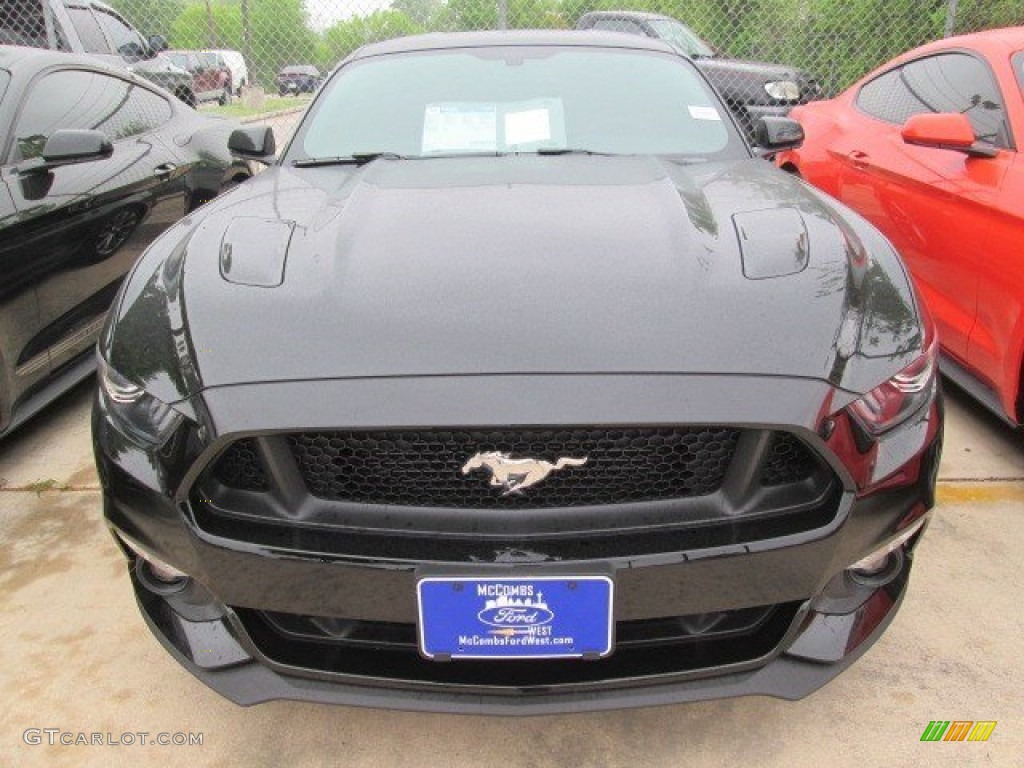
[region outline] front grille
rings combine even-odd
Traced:
[[[332,501],[417,507],[469,508],[539,508],[590,506],[706,496],[720,489],[741,432],[736,429],[697,427],[689,428],[468,430],[462,431],[340,431],[290,434],[287,439],[306,486],[314,496]],[[528,457],[555,464],[559,458],[586,459],[585,465],[553,469],[540,483],[516,494],[490,485],[491,472],[483,465],[464,475],[465,463],[477,453],[499,450],[514,459]]]
[[[210,535],[282,549],[412,561],[521,562],[525,560],[606,558],[737,545],[822,528],[837,513],[841,484],[823,459],[800,438],[783,431],[717,426],[573,427],[492,428],[287,432],[240,438],[223,449],[193,487],[191,507],[196,524]],[[463,473],[472,456],[490,451],[557,464],[560,458],[578,461],[550,471],[542,480],[528,487],[493,483],[494,472],[482,465]]]
[[[523,692],[541,686],[547,693],[560,687],[610,685],[643,677],[683,674],[722,666],[755,662],[775,650],[798,615],[799,603],[785,603],[730,611],[616,623],[614,654],[599,660],[490,661],[462,660],[440,663],[423,659],[417,651],[416,628],[412,624],[354,621],[234,608],[236,614],[256,647],[271,662],[318,673],[390,680],[397,685],[456,688],[477,694]]]

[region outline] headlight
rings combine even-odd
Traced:
[[[922,355],[903,370],[850,405],[849,409],[860,424],[872,435],[879,435],[900,424],[933,399],[936,390],[937,356],[937,343],[934,339]]]
[[[800,87],[798,83],[788,80],[775,81],[764,83],[764,89],[771,98],[783,101],[797,101],[800,97]]]
[[[115,427],[127,436],[141,442],[156,446],[163,444],[184,417],[169,406],[151,395],[115,371],[103,358],[99,356],[98,374],[100,394],[107,413]]]

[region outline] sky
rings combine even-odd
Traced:
[[[305,6],[309,15],[310,25],[315,31],[321,31],[331,26],[338,21],[350,18],[355,15],[368,15],[374,11],[388,8],[391,0],[305,0]]]

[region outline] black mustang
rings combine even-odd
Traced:
[[[252,173],[246,161],[231,158],[224,145],[234,124],[204,117],[161,90],[123,70],[107,66],[90,57],[4,45],[0,52],[0,151],[3,157],[0,187],[0,437],[10,431],[95,369],[94,345],[111,302],[125,274],[146,246],[187,212]]]
[[[826,683],[866,650],[891,621],[908,583],[913,549],[929,518],[942,433],[933,329],[892,246],[862,219],[756,156],[699,70],[664,43],[619,35],[525,32],[409,37],[364,48],[332,73],[280,158],[268,129],[244,128],[231,137],[232,149],[271,167],[175,226],[143,256],[120,295],[100,343],[102,373],[93,425],[106,517],[125,553],[144,618],[171,653],[204,682],[240,704],[287,698],[399,708],[519,714],[653,704],[752,693],[798,698]],[[761,154],[800,141],[799,127],[784,117],[761,123]]]

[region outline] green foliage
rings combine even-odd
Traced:
[[[121,13],[140,32],[146,37],[158,34],[166,36],[170,36],[172,26],[185,7],[183,0],[109,0],[109,4]]]
[[[959,0],[955,28],[956,34],[962,34],[976,29],[1016,26],[1024,25],[1024,4],[1019,0]]]
[[[172,47],[186,49],[223,48],[240,50],[242,34],[242,28],[240,11],[237,6],[218,4],[211,7],[213,24],[209,24],[209,18],[205,5],[201,4],[187,6],[172,24],[170,40]]]
[[[402,13],[419,29],[428,29],[433,28],[434,23],[442,9],[444,4],[442,0],[392,0],[391,9]]]
[[[439,30],[452,31],[495,29],[499,26],[498,0],[449,0],[443,9],[438,15],[436,25]],[[512,29],[527,29],[564,28],[572,25],[566,13],[570,6],[558,0],[506,0],[508,27]]]
[[[942,38],[947,0],[811,0],[807,17],[801,31],[802,53],[794,63],[817,73],[832,91],[841,90],[871,70],[895,56],[928,41]]]
[[[378,10],[367,16],[357,16],[337,23],[324,32],[323,43],[319,55],[327,57],[321,60],[323,69],[329,69],[364,44],[422,32],[423,28],[414,23],[404,12],[393,10]]]

